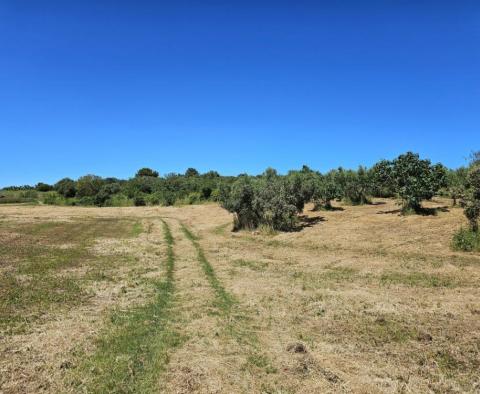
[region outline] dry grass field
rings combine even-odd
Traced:
[[[480,255],[452,251],[449,246],[453,232],[466,222],[460,208],[451,208],[448,200],[436,200],[427,204],[435,215],[399,216],[394,200],[376,200],[373,205],[340,207],[332,212],[312,212],[308,206],[299,231],[274,235],[230,231],[231,215],[213,204],[170,208],[94,208],[6,205],[0,207],[0,393],[149,393],[308,393],[341,392],[366,393],[480,392]]]

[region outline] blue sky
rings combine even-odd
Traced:
[[[34,1],[0,0],[0,144],[1,152],[0,185],[53,182],[65,176],[76,177],[90,172],[103,176],[131,177],[139,167],[150,166],[163,173],[180,172],[191,166],[203,171],[215,169],[224,174],[258,173],[270,165],[282,172],[305,164],[323,171],[338,166],[357,167],[410,150],[451,167],[462,166],[471,150],[480,149],[480,3],[476,1],[191,1]]]

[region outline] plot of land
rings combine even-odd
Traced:
[[[171,208],[89,208],[6,205],[0,207],[0,393],[77,392],[255,393],[384,392],[480,392],[480,255],[450,251],[451,234],[465,223],[462,211],[445,199],[429,203],[432,215],[399,217],[394,200],[376,200],[373,205],[340,207],[332,212],[312,212],[308,206],[299,231],[274,235],[230,231],[231,216],[214,204]]]

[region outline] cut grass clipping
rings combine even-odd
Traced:
[[[140,392],[154,392],[158,390],[158,373],[164,371],[168,360],[168,350],[178,345],[181,340],[169,323],[171,318],[171,306],[173,302],[174,290],[174,268],[175,258],[173,248],[174,240],[167,223],[163,221],[164,237],[167,246],[166,269],[166,277],[162,280],[153,280],[152,283],[156,291],[155,299],[148,304],[123,312],[114,313],[111,317],[111,326],[105,334],[98,342],[98,346],[94,355],[79,368],[79,375],[75,380],[74,385],[88,392],[96,393],[117,392],[127,393]]]

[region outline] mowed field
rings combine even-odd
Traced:
[[[376,200],[372,206],[339,206],[330,212],[312,212],[308,205],[298,231],[273,235],[230,231],[232,218],[226,211],[214,204],[180,207],[96,208],[0,205],[0,393],[156,393],[303,393],[348,392],[361,393],[480,392],[480,255],[451,251],[450,242],[453,232],[466,223],[461,208],[452,208],[450,200],[436,200],[427,204],[433,215],[400,217],[394,200]]]

